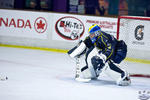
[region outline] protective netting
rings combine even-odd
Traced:
[[[127,68],[132,76],[139,77],[145,77],[150,78],[150,73],[147,71],[148,67],[146,66],[149,66],[150,68],[150,18],[144,17],[126,16],[120,16],[118,19],[118,23],[117,36],[119,40],[124,40],[126,43],[128,47],[127,59],[130,61],[136,62],[139,63],[139,65],[136,69],[131,66],[127,66]],[[140,62],[141,63],[142,66],[140,66]],[[143,63],[147,65],[143,65],[142,64],[143,64]]]
[[[150,18],[136,17],[131,17],[123,16],[119,17],[118,22],[119,27],[118,27],[119,29],[118,30],[119,40],[124,40],[127,44],[128,48],[128,52],[127,57],[139,59],[143,59],[150,60],[150,39],[149,41],[150,37]]]

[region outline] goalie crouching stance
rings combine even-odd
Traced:
[[[116,82],[116,84],[122,86],[126,86],[131,84],[131,81],[128,73],[120,68],[119,65],[120,62],[125,59],[127,51],[127,47],[124,41],[119,41],[111,35],[108,34],[100,30],[102,29],[97,25],[95,24],[91,26],[88,31],[89,35],[84,41],[80,41],[80,43],[76,46],[70,50],[69,49],[68,53],[72,58],[76,58],[82,56],[80,55],[85,55],[85,66],[80,66],[80,70],[82,74],[84,79],[96,79],[100,74],[103,71],[108,75],[113,78]]]

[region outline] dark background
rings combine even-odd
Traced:
[[[122,15],[141,16],[150,16],[150,0],[0,0],[0,8],[13,9],[29,10],[48,11],[55,12],[72,13],[88,15],[105,16],[115,16]]]

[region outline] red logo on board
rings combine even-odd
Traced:
[[[58,19],[55,25],[55,30],[58,35],[64,39],[69,40],[77,40],[79,35],[81,38],[84,33],[85,29],[83,22],[82,24],[82,21],[75,17],[70,16],[66,16],[64,17],[60,17],[62,18]]]
[[[46,31],[47,27],[47,23],[46,19],[42,17],[39,17],[35,20],[34,27],[36,31],[36,32],[40,33],[44,33]]]

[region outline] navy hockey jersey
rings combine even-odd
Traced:
[[[92,43],[92,42],[90,38],[91,37],[87,37],[84,41],[84,42],[88,48],[98,47],[97,48],[101,51],[98,53],[104,53],[102,54],[106,55],[107,59],[105,60],[107,61],[111,59],[112,60],[116,63],[120,63],[126,56],[127,51],[127,47],[125,43],[123,42],[125,41],[119,41],[113,36],[102,31],[101,30],[101,34],[100,35],[95,38],[97,38],[95,43]]]

